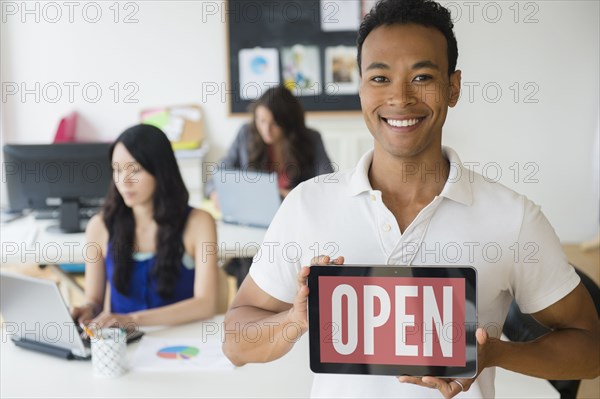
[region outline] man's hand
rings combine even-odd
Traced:
[[[301,328],[301,333],[303,334],[308,330],[307,303],[309,290],[307,285],[306,280],[310,272],[310,266],[303,266],[297,276],[297,283],[298,287],[297,294],[292,307],[289,311],[289,320],[297,325]],[[342,265],[344,262],[344,257],[340,256],[332,261],[329,256],[321,255],[311,260],[311,265]]]
[[[477,374],[474,378],[468,379],[448,379],[432,377],[411,377],[405,376],[399,377],[399,381],[405,383],[410,383],[434,389],[438,389],[443,396],[447,399],[451,398],[464,391],[468,391],[480,373],[484,368],[488,367],[486,356],[486,351],[489,345],[494,345],[501,342],[494,338],[490,338],[487,333],[483,328],[478,328],[476,332],[476,337],[478,345],[478,356],[477,354],[478,370]]]

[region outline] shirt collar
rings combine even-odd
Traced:
[[[469,171],[465,168],[456,152],[450,147],[443,146],[442,151],[445,157],[450,162],[450,170],[448,179],[440,195],[449,199],[463,204],[469,206],[473,203],[472,190]]]
[[[355,196],[363,192],[372,190],[372,187],[368,178],[368,173],[372,162],[374,150],[371,149],[363,155],[360,159],[351,177],[350,183],[351,189],[351,196]]]
[[[471,185],[469,179],[469,172],[463,165],[456,152],[450,147],[443,146],[442,151],[445,157],[450,162],[450,171],[448,179],[440,195],[441,196],[468,206],[473,202]],[[372,148],[361,157],[350,179],[351,196],[355,196],[364,192],[373,190],[367,175],[372,162],[374,152]]]

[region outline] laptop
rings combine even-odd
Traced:
[[[52,281],[11,273],[0,271],[0,311],[4,320],[3,326],[4,334],[10,335],[12,340],[17,346],[68,359],[91,359],[90,342],[72,318],[69,310],[56,284]],[[127,333],[127,343],[133,342],[141,337],[144,333],[136,329]]]
[[[276,173],[270,173],[247,170],[226,170],[222,169],[213,177],[223,221],[227,223],[263,228],[267,228],[271,222],[281,203],[281,198],[278,186],[278,177]]]
[[[56,284],[52,281],[4,272],[0,272],[0,311],[4,320],[3,328],[16,345],[27,348],[70,359],[87,359],[91,357],[91,353],[88,340],[82,339],[77,325],[73,320]]]

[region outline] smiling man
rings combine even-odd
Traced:
[[[354,169],[300,184],[285,200],[266,234],[262,256],[256,258],[226,317],[227,331],[243,330],[247,324],[262,325],[261,339],[248,340],[229,334],[224,345],[225,354],[237,365],[274,360],[288,352],[294,344],[288,327],[295,326],[303,334],[307,329],[307,278],[314,255],[328,251],[336,264],[441,265],[470,265],[477,269],[477,306],[479,327],[477,334],[479,375],[472,379],[456,379],[316,374],[314,380],[312,396],[329,397],[400,397],[409,398],[438,397],[494,397],[495,366],[547,379],[595,378],[599,373],[599,323],[591,298],[563,253],[558,238],[539,207],[523,196],[497,183],[492,183],[464,168],[456,152],[442,145],[442,130],[448,111],[459,99],[461,74],[456,68],[458,52],[449,12],[431,0],[382,0],[365,18],[359,31],[358,58],[361,74],[360,97],[365,122],[374,139],[374,149],[364,155]],[[514,297],[522,310],[554,330],[533,342],[515,344],[498,340],[509,306]],[[330,256],[318,258],[320,264],[329,263]],[[297,257],[285,250],[292,245],[296,249]],[[533,246],[536,251],[524,253]]]
[[[449,173],[449,163],[442,153],[442,129],[449,107],[453,107],[457,102],[460,91],[460,71],[449,72],[446,39],[441,32],[433,28],[411,23],[403,24],[382,25],[371,31],[366,38],[359,36],[361,75],[360,97],[363,114],[368,128],[375,139],[374,155],[369,173],[369,180],[373,189],[380,190],[385,204],[395,216],[402,233],[416,216],[435,196],[441,192]],[[368,18],[362,28],[361,34],[368,26]],[[400,179],[389,178],[396,174]]]

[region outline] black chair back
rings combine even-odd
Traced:
[[[512,341],[519,342],[531,341],[551,331],[551,330],[537,322],[531,315],[522,313],[514,300],[512,301],[503,329],[503,333]],[[561,395],[561,399],[576,399],[578,389],[580,384],[580,380],[548,380]],[[576,268],[574,269],[580,277],[582,283],[588,290],[593,300],[599,317],[600,317],[600,288],[591,278],[581,271]]]

